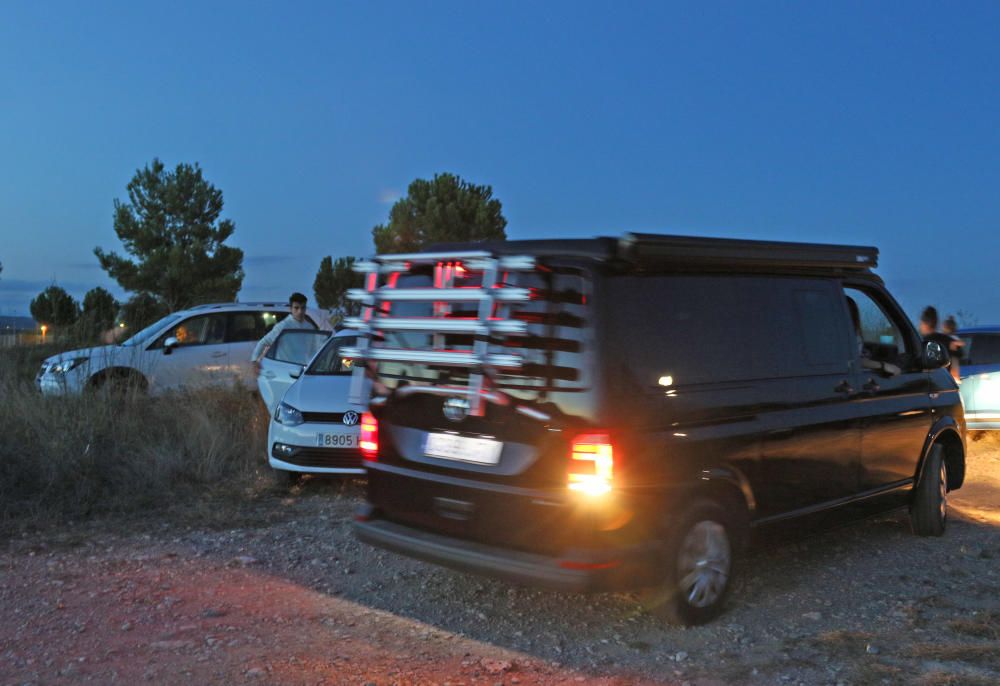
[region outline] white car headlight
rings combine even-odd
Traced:
[[[87,357],[77,357],[74,358],[63,360],[56,363],[50,368],[53,373],[64,374],[79,366],[87,360]]]
[[[304,420],[302,413],[297,409],[286,403],[280,402],[274,414],[274,420],[278,423],[287,426],[296,426],[302,424]]]

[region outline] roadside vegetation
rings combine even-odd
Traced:
[[[275,491],[276,483],[265,463],[266,417],[259,400],[246,389],[213,389],[190,395],[150,398],[129,394],[122,396],[44,397],[33,386],[33,378],[43,358],[58,351],[47,345],[0,349],[0,426],[4,434],[0,446],[0,534],[6,535],[26,529],[111,514],[147,515],[154,511],[172,510],[172,518],[222,522],[232,518],[247,500]]]

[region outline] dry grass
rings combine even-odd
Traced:
[[[114,513],[149,513],[168,508],[212,511],[274,489],[275,482],[265,462],[266,419],[259,401],[246,390],[211,390],[192,395],[161,398],[84,396],[80,397],[42,397],[30,382],[41,359],[53,351],[36,348],[0,350],[0,534],[26,527]]]
[[[1000,666],[1000,652],[996,643],[974,643],[970,644],[958,643],[924,643],[911,646],[908,652],[910,656],[926,660],[933,660],[943,662],[957,662],[984,667],[991,667]]]
[[[916,686],[996,686],[996,680],[992,677],[969,674],[959,674],[940,671],[933,671],[922,675],[915,682]]]
[[[954,632],[970,636],[995,640],[1000,640],[1000,612],[986,611],[969,618],[950,621],[947,626]]]

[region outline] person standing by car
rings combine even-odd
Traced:
[[[285,318],[277,324],[264,336],[258,341],[251,355],[251,360],[255,365],[259,363],[260,359],[282,331],[289,329],[317,329],[316,325],[306,318],[307,297],[303,293],[295,292],[290,295],[289,303],[291,315]]]
[[[964,351],[965,343],[956,334],[958,327],[954,316],[949,316],[944,322],[942,326],[943,333],[949,337],[949,353],[952,361],[952,365],[951,369],[953,377],[958,381],[960,377],[960,364],[964,356]]]
[[[958,371],[951,345],[953,339],[948,335],[939,331],[938,326],[939,322],[938,313],[935,307],[931,306],[926,306],[921,315],[919,329],[921,335],[925,341],[933,341],[938,343],[949,356],[949,367],[953,377],[958,381]]]

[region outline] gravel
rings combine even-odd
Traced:
[[[943,539],[917,538],[910,533],[904,512],[800,539],[771,543],[746,557],[725,614],[709,626],[687,629],[666,626],[642,612],[632,594],[566,595],[518,587],[425,564],[359,543],[351,533],[352,514],[361,499],[362,483],[308,480],[285,497],[248,507],[247,522],[224,530],[198,529],[158,520],[93,522],[7,541],[0,565],[0,684],[125,683],[536,684],[558,683],[787,684],[1000,683],[1000,451],[986,443],[970,444],[969,487],[954,494],[952,519]]]

